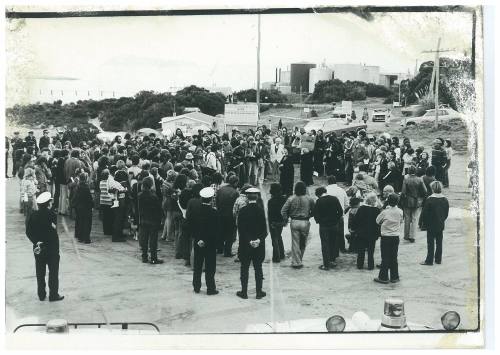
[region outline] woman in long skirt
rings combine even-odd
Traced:
[[[82,172],[79,176],[79,183],[73,200],[76,213],[75,226],[75,237],[79,242],[88,244],[91,243],[90,236],[92,224],[92,214],[93,200],[88,183],[89,177],[86,172]]]

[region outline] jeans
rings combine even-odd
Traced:
[[[151,260],[157,260],[158,231],[158,228],[155,226],[144,224],[139,226],[139,242],[142,254],[142,259],[147,259],[148,255],[148,247],[150,254]]]
[[[310,226],[310,222],[307,220],[293,220],[292,218],[290,225],[291,234],[292,240],[292,266],[302,266],[302,260],[305,250],[309,234]]]
[[[425,262],[432,265],[433,261],[437,263],[441,263],[442,253],[442,249],[443,231],[431,231],[427,230],[427,256]]]
[[[376,240],[371,240],[359,239],[358,237],[358,242],[357,267],[358,269],[362,269],[364,265],[365,254],[365,250],[367,252],[368,256],[368,269],[373,269],[374,267],[374,252]]]
[[[49,298],[58,297],[58,291],[59,281],[58,283],[59,263],[60,257],[57,253],[57,255],[47,255],[43,256],[37,255],[35,257],[35,261],[37,284],[37,292],[40,299],[46,298],[46,285],[45,280],[47,266],[49,271],[48,281],[49,291]]]
[[[282,238],[282,234],[283,226],[270,223],[272,224],[269,226],[271,238],[272,242],[273,252],[272,260],[276,262],[281,261],[279,260],[284,259],[285,255],[284,251],[284,247]]]
[[[194,247],[194,260],[193,283],[193,287],[195,291],[199,291],[201,287],[201,277],[203,270],[203,265],[205,262],[205,280],[208,292],[216,290],[215,277],[214,279],[216,268],[216,252],[215,248],[207,248],[206,246],[202,248],[195,244]]]
[[[248,161],[247,164],[247,171],[248,181],[250,184],[255,186],[256,185],[257,171],[257,161]]]
[[[382,236],[380,245],[381,249],[382,259],[379,275],[379,279],[387,281],[389,270],[390,272],[390,279],[395,280],[399,279],[398,267],[398,263],[397,259],[399,242],[399,236]]]
[[[337,228],[339,227],[335,226],[329,227],[320,225],[319,230],[320,237],[321,241],[321,248],[323,260],[323,265],[328,268],[331,261],[333,261],[336,248]]]
[[[417,230],[420,211],[420,208],[406,208],[406,206],[403,210],[404,216],[404,238],[407,239],[415,239],[416,232]]]

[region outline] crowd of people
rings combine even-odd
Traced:
[[[322,256],[321,270],[332,270],[340,253],[357,253],[357,267],[362,270],[366,254],[368,270],[375,269],[374,254],[376,241],[380,239],[381,259],[379,275],[374,280],[383,283],[399,281],[397,259],[400,231],[408,242],[414,242],[417,228],[427,231],[428,254],[422,265],[441,264],[443,231],[449,205],[441,190],[449,186],[448,170],[452,159],[451,141],[436,137],[431,149],[413,146],[408,138],[391,137],[387,132],[376,137],[363,130],[326,135],[321,130],[308,132],[298,128],[289,131],[281,125],[275,132],[264,126],[243,133],[235,130],[229,133],[203,132],[188,136],[178,129],[172,137],[146,136],[126,134],[106,143],[97,139],[81,142],[77,147],[62,139],[60,134],[50,138],[47,130],[37,142],[32,132],[23,140],[17,131],[13,138],[6,140],[6,156],[12,155],[12,174],[20,181],[20,212],[25,215],[27,229],[34,248],[49,237],[37,235],[36,221],[40,221],[39,210],[46,212],[49,203],[51,213],[72,217],[75,221],[74,236],[78,242],[90,244],[101,232],[91,231],[95,209],[102,221],[102,233],[114,242],[122,242],[129,238],[138,239],[143,263],[160,264],[164,261],[158,257],[158,239],[173,243],[175,257],[193,268],[193,290],[200,293],[202,270],[205,272],[207,295],[218,294],[215,281],[217,253],[241,263],[241,289],[237,297],[247,298],[249,265],[254,264],[257,298],[264,298],[262,263],[265,257],[265,239],[269,232],[272,242],[272,262],[279,263],[287,257],[282,238],[283,229],[290,223],[291,237],[291,266],[299,270],[311,235],[310,218],[318,222]],[[314,190],[315,198],[308,193],[308,186],[322,182],[328,182]],[[239,236],[238,255],[233,253],[233,244]],[[344,233],[344,217],[347,213],[348,233]],[[40,283],[45,274],[39,278],[39,297],[44,296]],[[298,167],[300,179],[294,178]]]

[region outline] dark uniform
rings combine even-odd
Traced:
[[[162,215],[161,203],[156,195],[156,192],[150,189],[146,189],[143,185],[143,190],[139,193],[138,198],[139,235],[139,240],[142,253],[142,262],[148,262],[148,246],[150,253],[150,263],[154,264],[161,263],[157,256],[158,231],[160,227]]]
[[[39,149],[42,150],[45,148],[49,148],[48,147],[50,143],[50,139],[49,137],[44,135],[44,136],[41,137],[39,141]]]
[[[247,296],[247,291],[250,263],[252,263],[255,271],[255,275],[257,295],[259,295],[262,291],[263,278],[262,263],[265,257],[265,239],[267,235],[267,230],[265,214],[263,209],[255,202],[249,200],[249,204],[241,209],[238,216],[238,227],[239,241],[238,256],[241,263],[241,271],[240,277],[242,288],[242,295]],[[251,246],[250,241],[260,239],[260,245],[255,248]]]
[[[219,231],[217,212],[212,207],[210,202],[203,203],[198,199],[192,199],[188,207],[186,214],[186,218],[194,241],[193,245],[194,253],[194,258],[193,287],[195,292],[199,292],[201,285],[201,276],[203,268],[203,263],[205,263],[205,278],[207,289],[207,294],[215,294],[216,288],[214,276],[216,269],[216,255],[217,239]],[[197,244],[201,239],[205,244],[202,248]]]
[[[18,171],[21,166],[22,162],[22,157],[24,153],[25,144],[24,143],[22,139],[17,136],[13,138],[12,138],[11,142],[12,150],[12,157],[13,161],[12,176],[16,176]]]
[[[34,135],[29,134],[25,139],[25,143],[26,147],[34,147],[35,154],[39,153],[38,152],[38,147],[36,139],[34,136]]]
[[[35,256],[36,273],[38,288],[38,296],[40,300],[44,300],[46,296],[45,282],[46,268],[48,266],[49,274],[48,280],[49,292],[49,300],[53,301],[59,299],[58,288],[59,284],[58,277],[60,256],[59,255],[59,240],[57,230],[57,218],[56,214],[45,206],[40,206],[39,210],[32,213],[28,221],[26,231],[27,236],[33,244],[34,250],[38,242],[41,242],[41,253]]]

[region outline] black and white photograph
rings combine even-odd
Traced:
[[[293,335],[304,341],[280,342],[274,347],[293,348],[321,347],[310,338],[321,335],[322,348],[353,348],[408,347],[443,348],[482,347],[484,343],[484,195],[484,129],[486,117],[484,112],[483,7],[462,5],[408,6],[329,6],[305,7],[240,8],[236,7],[136,7],[5,6],[5,200],[5,331],[12,349],[37,349],[27,338],[38,336],[44,349],[82,350],[77,339],[121,337],[117,348],[149,349],[140,339],[159,339],[155,349],[169,349],[172,336],[204,336],[205,344],[181,337],[176,348],[202,347],[213,348],[221,341],[216,335],[231,335],[223,348],[258,348],[282,335]],[[261,343],[239,343],[238,336],[271,334]],[[65,335],[77,343],[64,342]]]

